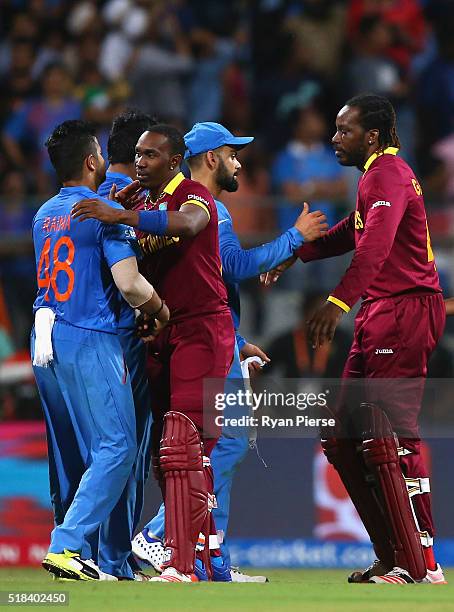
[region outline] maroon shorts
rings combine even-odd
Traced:
[[[368,401],[377,401],[377,394],[397,434],[418,437],[417,421],[420,409],[429,358],[444,330],[446,314],[442,294],[433,294],[400,296],[382,299],[362,305],[355,319],[354,340],[343,373],[343,378],[364,378],[371,383],[365,382]],[[397,381],[381,382],[370,379],[400,379]]]
[[[235,338],[232,320],[230,312],[188,319],[168,326],[148,347],[148,357],[147,366],[152,398],[152,410],[155,421],[160,422],[168,409],[185,413],[203,432],[203,420],[204,394],[204,379],[219,379],[221,392],[225,388],[223,383],[232,362]]]

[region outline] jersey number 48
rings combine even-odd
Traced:
[[[74,260],[75,249],[74,244],[69,236],[61,236],[55,244],[51,252],[51,237],[47,238],[44,244],[39,260],[37,274],[37,281],[38,287],[46,289],[45,297],[45,301],[49,301],[49,291],[52,289],[55,295],[55,299],[60,302],[64,302],[68,300],[72,293],[74,286],[74,270],[70,267]],[[68,280],[66,291],[60,292],[57,285],[57,277],[59,273],[66,274]],[[66,259],[62,260],[60,258],[62,248],[67,251]]]

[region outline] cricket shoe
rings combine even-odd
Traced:
[[[427,574],[425,578],[421,581],[422,583],[439,584],[448,584],[444,576],[443,570],[438,563],[435,570],[427,570]]]
[[[217,557],[211,557],[212,579],[213,582],[231,582],[232,580],[231,574],[229,566],[225,565],[221,556]],[[200,559],[196,558],[194,569],[194,573],[199,581],[208,581],[208,575],[204,564]]]
[[[194,565],[194,573],[198,580],[199,581],[204,581],[202,582],[208,581],[208,576],[205,565],[204,564],[200,559],[196,558]]]
[[[387,573],[390,568],[381,561],[376,559],[369,567],[362,571],[356,571],[352,572],[348,578],[348,583],[368,583],[371,578],[375,576],[379,576]]]
[[[164,560],[164,547],[162,541],[158,538],[150,536],[146,528],[136,535],[131,544],[134,555],[141,561],[154,568],[157,573],[162,573]]]
[[[219,557],[211,557],[212,575],[212,580],[215,582],[232,582],[232,577],[231,568],[225,564],[223,559],[220,555]]]
[[[160,576],[151,577],[149,581],[152,582],[163,582],[184,583],[188,583],[199,582],[199,580],[195,574],[184,574],[172,567],[167,567]]]
[[[95,580],[108,581],[118,581],[116,577],[101,571],[99,567],[91,560],[83,560],[78,552],[72,552],[65,549],[63,553],[48,553],[42,563],[43,567],[59,579],[64,580],[74,580],[91,581]]]
[[[371,577],[368,581],[368,583],[385,584],[414,584],[418,582],[411,577],[407,570],[403,569],[399,567],[394,567],[392,570],[382,575],[376,575]]]
[[[264,583],[269,582],[268,578],[264,576],[250,576],[240,571],[238,567],[231,566],[230,570],[231,578],[232,582],[253,583]]]

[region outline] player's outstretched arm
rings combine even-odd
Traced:
[[[296,251],[296,255],[305,263],[310,261],[338,256],[347,253],[355,248],[354,223],[354,212],[326,232],[323,236],[310,243],[305,243]]]
[[[182,210],[169,212],[165,211],[137,211],[114,208],[102,201],[95,198],[80,200],[72,209],[72,217],[84,221],[88,219],[96,219],[107,224],[122,224],[137,228],[142,232],[157,235],[163,235],[179,237],[193,237],[206,227],[209,221],[209,216],[205,209],[188,203]]]
[[[139,213],[131,210],[126,210],[122,208],[116,208],[97,198],[88,198],[79,201],[73,206],[71,214],[72,218],[82,221],[89,219],[96,219],[103,223],[110,225],[124,224],[134,227],[138,227],[139,219]],[[162,217],[161,211],[150,211],[149,214],[156,215]],[[114,198],[115,202],[118,199]]]
[[[289,259],[305,240],[313,240],[325,234],[328,227],[325,216],[319,210],[309,214],[309,207],[305,202],[304,209],[298,218],[294,226],[272,241],[254,248],[243,249],[237,236],[234,231],[230,215],[224,207],[220,208],[219,233],[220,252],[223,268],[223,276],[227,282],[240,282],[246,279],[255,277],[268,270],[273,269]]]
[[[446,314],[447,316],[454,315],[454,298],[448,298],[444,300],[444,301],[446,309]]]
[[[337,224],[332,228],[315,237],[312,242],[307,241],[295,251],[295,255],[284,261],[265,274],[261,274],[260,279],[261,283],[268,286],[276,282],[285,271],[294,264],[298,257],[305,263],[313,260],[327,258],[341,255],[352,250],[355,246],[354,237],[354,229],[353,214]],[[301,214],[297,221],[301,218]]]

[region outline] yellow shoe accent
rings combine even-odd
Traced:
[[[58,578],[63,579],[91,581],[100,579],[100,571],[80,558],[79,553],[66,550],[62,553],[48,553],[42,563],[43,567]]]

